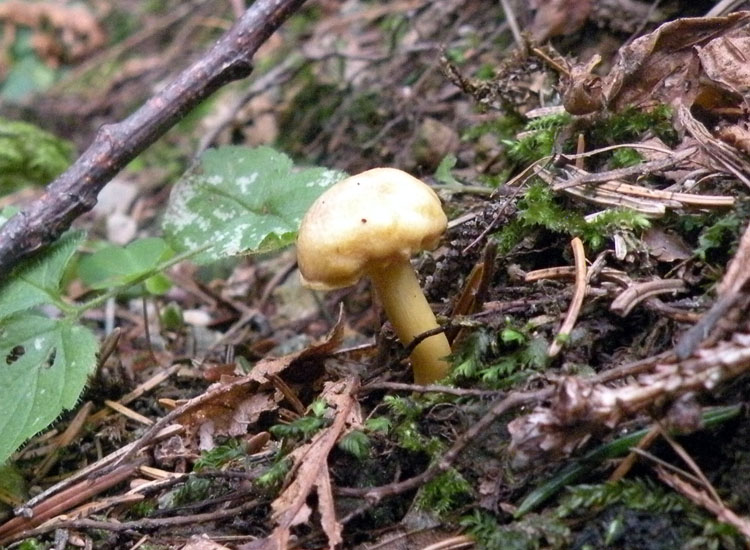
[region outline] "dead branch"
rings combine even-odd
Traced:
[[[131,115],[119,123],[102,126],[89,147],[68,170],[50,184],[45,194],[6,223],[0,230],[0,277],[6,276],[19,261],[30,256],[59,237],[79,215],[88,211],[96,204],[98,193],[110,179],[134,158],[160,137],[191,109],[225,84],[248,76],[252,70],[252,59],[256,51],[277,28],[306,1],[304,0],[257,0],[230,30],[202,57]]]

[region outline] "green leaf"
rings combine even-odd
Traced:
[[[6,101],[19,102],[26,100],[33,94],[42,92],[51,86],[57,77],[57,72],[45,64],[35,55],[28,55],[13,65],[10,71],[6,74],[0,90],[0,98]]]
[[[86,284],[95,289],[102,289],[128,285],[153,273],[159,269],[160,264],[173,256],[174,252],[162,238],[146,238],[137,240],[124,247],[115,245],[108,245],[93,254],[81,258],[78,268],[79,275]],[[156,295],[165,292],[169,287],[169,280],[158,279],[146,285],[149,291],[156,290]]]
[[[457,157],[452,154],[447,154],[441,161],[435,172],[435,178],[440,182],[447,185],[462,185],[455,178],[451,172],[451,170],[457,165]]]
[[[39,255],[24,262],[15,270],[10,278],[0,284],[0,320],[18,312],[46,303],[60,305],[60,282],[66,266],[84,237],[84,232],[69,232]]]
[[[4,462],[23,442],[49,425],[61,412],[75,405],[90,373],[96,365],[97,341],[91,331],[68,320],[50,319],[33,313],[19,313],[0,322],[0,463]]]
[[[201,264],[234,255],[269,251],[291,244],[295,239],[302,217],[312,203],[325,189],[346,176],[342,172],[321,168],[311,168],[294,172],[292,162],[287,156],[267,147],[252,149],[234,146],[205,151],[197,165],[185,174],[172,191],[163,226],[168,242],[178,251],[187,252],[209,247],[193,259]]]

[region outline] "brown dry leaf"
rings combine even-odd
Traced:
[[[311,384],[317,373],[321,372],[322,360],[339,347],[343,334],[343,324],[341,315],[336,325],[324,340],[301,351],[276,358],[267,358],[258,362],[248,374],[241,378],[224,377],[222,381],[209,387],[208,392],[214,392],[215,396],[199,406],[193,408],[178,420],[185,427],[188,433],[194,435],[200,432],[203,424],[211,423],[210,436],[223,435],[236,436],[246,434],[262,413],[275,410],[284,397],[267,380],[273,376],[280,376],[291,383],[300,383]],[[231,385],[231,389],[223,390],[221,387]]]
[[[601,79],[601,104],[589,106],[588,113],[604,106],[616,112],[631,105],[647,108],[664,103],[672,105],[679,102],[689,107],[696,103],[707,109],[738,106],[750,84],[750,76],[744,51],[750,32],[750,11],[732,13],[724,17],[687,18],[665,23],[651,33],[641,37],[620,49],[617,62],[608,75]],[[573,114],[585,114],[574,100],[581,87],[580,78],[592,79],[596,76],[582,74],[573,78],[565,94],[564,105],[573,107]]]
[[[717,135],[720,139],[733,146],[747,155],[750,156],[750,129],[737,125],[733,125],[720,129]]]
[[[750,91],[750,36],[747,36],[748,28],[744,27],[745,36],[722,36],[715,39],[702,48],[698,49],[698,54],[703,68],[709,78],[714,81],[721,84],[726,89],[736,94],[744,100],[746,106],[750,106],[750,99],[748,95]]]
[[[535,41],[543,42],[552,37],[571,34],[580,29],[586,21],[592,9],[592,0],[548,0],[535,2],[538,7],[530,30]]]
[[[680,236],[672,232],[668,232],[655,227],[653,227],[644,232],[642,239],[647,246],[650,254],[661,262],[672,262],[680,260],[684,260],[692,256],[692,252],[690,248]]]
[[[185,545],[180,550],[229,550],[228,548],[211,540],[207,535],[203,534],[204,535],[193,535]]]
[[[304,512],[306,501],[313,489],[317,490],[322,526],[328,538],[331,550],[342,541],[341,532],[342,526],[336,519],[327,462],[329,453],[357,410],[355,395],[360,382],[354,376],[343,381],[328,383],[321,397],[336,410],[336,415],[332,424],[327,428],[318,432],[308,444],[296,449],[291,455],[294,460],[294,479],[271,505],[277,527],[267,541],[267,549],[286,550],[289,541],[291,527],[307,521],[308,514]]]

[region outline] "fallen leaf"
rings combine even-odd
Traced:
[[[203,535],[195,535],[191,536],[187,544],[180,548],[182,550],[229,550],[229,548],[213,541],[206,535],[202,534]]]
[[[280,357],[267,358],[258,362],[247,375],[240,377],[223,377],[221,381],[210,386],[205,393],[192,399],[201,402],[181,416],[178,421],[186,428],[188,446],[192,444],[204,424],[210,423],[209,437],[213,438],[219,435],[239,436],[248,433],[263,413],[275,411],[285,397],[269,383],[269,377],[280,376],[290,385],[295,383],[310,385],[322,369],[323,360],[339,347],[343,334],[342,315],[336,325],[322,342],[310,346],[303,350]],[[202,445],[211,444],[206,441],[207,433],[204,431]]]
[[[750,11],[741,11],[722,17],[686,18],[665,23],[652,32],[637,39],[619,50],[617,61],[607,76],[601,77],[582,71],[575,72],[567,85],[563,102],[570,113],[582,115],[604,108],[617,112],[629,105],[647,109],[660,104],[674,105],[678,102],[688,107],[696,103],[707,109],[737,107],[742,101],[747,102],[746,94],[750,83],[750,73],[746,59],[750,28]],[[581,88],[599,90],[587,103],[580,100]]]
[[[748,95],[750,91],[750,36],[722,36],[710,41],[705,47],[697,49],[697,54],[701,61],[702,66],[708,77],[715,82],[720,84],[727,90],[742,98],[746,106],[750,106],[750,100]],[[747,26],[743,32],[748,33]]]
[[[680,236],[675,233],[665,231],[656,227],[652,227],[645,231],[642,238],[648,248],[650,254],[655,258],[663,262],[672,262],[680,260],[684,260],[692,256],[692,252],[690,248]]]
[[[571,34],[579,30],[585,23],[592,9],[592,0],[548,0],[543,2],[534,2],[538,5],[530,31],[535,41],[543,42],[553,37]]]
[[[343,433],[352,414],[356,409],[356,392],[359,386],[359,379],[352,377],[340,382],[328,383],[321,397],[336,410],[333,423],[316,434],[309,443],[296,449],[290,456],[294,459],[293,474],[294,478],[272,504],[274,520],[277,526],[268,540],[269,549],[286,549],[291,535],[290,528],[306,520],[306,515],[301,513],[311,492],[317,488],[322,525],[328,537],[331,550],[341,541],[341,526],[336,519],[328,471],[328,455],[338,439]]]

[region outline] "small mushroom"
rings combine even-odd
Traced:
[[[348,178],[332,186],[315,201],[302,220],[297,240],[298,264],[304,285],[317,290],[329,290],[354,284],[364,275],[369,276],[384,308],[385,312],[401,342],[408,346],[416,336],[439,326],[421,289],[410,260],[411,255],[419,250],[435,248],[448,223],[438,196],[427,185],[403,171],[391,168],[376,168]],[[449,365],[446,358],[451,352],[447,338],[441,333],[426,338],[416,346],[411,355],[415,383],[430,383],[447,376]]]

